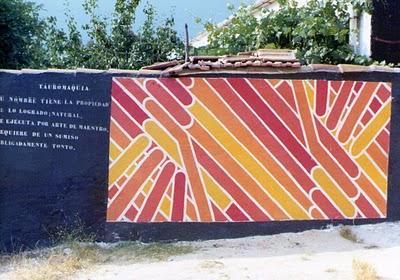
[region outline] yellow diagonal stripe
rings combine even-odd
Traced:
[[[146,136],[142,135],[135,139],[135,141],[131,143],[121,156],[111,165],[109,175],[109,183],[110,185],[114,183],[125,171],[138,156],[143,153],[148,146],[149,146],[150,142]]]
[[[315,107],[315,93],[313,89],[309,83],[305,81],[303,81],[303,83],[305,86],[309,103],[310,106],[313,111],[314,111]]]
[[[109,153],[111,160],[114,160],[120,155],[121,151],[113,142],[110,142],[110,146]]]
[[[147,195],[148,195],[153,186],[154,183],[152,179],[149,179],[144,185],[142,191]]]
[[[160,208],[160,209],[167,218],[170,218],[171,214],[171,203],[170,199],[166,196],[164,196],[164,200],[163,198]]]
[[[379,112],[371,122],[367,125],[356,139],[352,147],[351,151],[353,156],[358,156],[362,151],[368,147],[390,120],[391,112],[391,102],[388,102]]]
[[[206,172],[202,171],[203,180],[206,187],[207,192],[210,196],[220,208],[221,209],[226,209],[227,206],[232,202],[216,183],[214,181]]]
[[[346,196],[341,192],[339,187],[336,184],[327,174],[322,168],[318,167],[313,170],[313,175],[312,173],[313,178],[317,183],[320,188],[324,190],[330,199],[332,199],[335,204],[347,218],[354,218],[356,214],[356,210],[354,206]]]
[[[362,155],[356,159],[357,162],[360,166],[366,173],[380,190],[386,195],[387,193],[387,178],[381,174],[381,173],[378,169],[372,162],[364,153],[363,155]]]
[[[136,163],[132,163],[134,164],[130,164],[132,165],[126,170],[125,174],[128,178],[129,177],[136,171],[137,165]]]
[[[282,206],[293,219],[309,220],[310,218],[306,211],[299,206],[283,189],[281,185],[255,161],[254,157],[247,152],[227,131],[227,130],[218,123],[215,119],[199,102],[195,102],[189,110],[192,114],[219,143],[250,173],[255,180],[259,182],[262,187]]]
[[[160,147],[162,147],[165,152],[177,163],[182,167],[182,163],[178,147],[176,143],[157,123],[153,121],[149,121],[144,125],[144,129]]]

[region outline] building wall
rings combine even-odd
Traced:
[[[357,53],[365,56],[370,57],[372,53],[371,50],[371,43],[372,21],[372,17],[369,13],[363,12],[360,16],[359,24],[360,26],[358,35],[359,37],[359,41],[357,45]]]
[[[354,68],[341,71],[311,70],[305,66],[296,72],[256,73],[190,73],[191,78],[170,78],[126,72],[84,71],[0,71],[0,249],[9,251],[48,245],[57,232],[79,231],[96,236],[99,241],[137,240],[141,241],[214,239],[299,231],[334,224],[355,224],[400,220],[400,144],[397,140],[400,134],[399,110],[400,74],[392,72],[354,72]]]

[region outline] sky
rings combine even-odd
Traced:
[[[255,0],[142,0],[138,11],[142,11],[146,3],[153,5],[161,18],[165,18],[171,15],[174,16],[176,23],[175,27],[181,37],[184,35],[184,23],[189,23],[189,36],[192,38],[203,30],[203,25],[195,23],[195,18],[200,18],[204,21],[210,20],[214,22],[220,22],[227,18],[230,14],[227,5],[232,3],[236,8],[242,3],[251,3]],[[52,16],[56,16],[61,27],[65,27],[65,2],[68,2],[69,8],[77,21],[81,24],[87,23],[87,18],[83,11],[82,4],[84,0],[32,0],[38,4],[42,4],[44,10],[42,13],[42,17]],[[99,0],[99,12],[101,15],[110,16],[113,10],[114,0]],[[143,13],[137,14],[137,25],[142,23],[144,19]]]

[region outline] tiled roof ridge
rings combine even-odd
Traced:
[[[173,61],[158,63],[148,66],[143,67],[141,70],[150,70],[171,72],[178,72],[183,69],[196,70],[209,71],[213,69],[230,68],[253,67],[264,67],[287,68],[285,67],[297,68],[301,67],[300,61],[296,58],[295,51],[284,49],[260,49],[256,51],[241,52],[236,55],[210,56],[191,56],[188,62],[181,61],[177,60]]]

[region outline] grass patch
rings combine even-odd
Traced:
[[[37,280],[50,280],[63,279],[87,267],[91,264],[91,261],[83,258],[74,252],[69,254],[64,253],[60,250],[49,250],[48,252],[44,252],[32,254],[23,253],[16,255],[10,256],[6,265],[5,279]]]
[[[354,243],[359,243],[361,242],[356,235],[349,226],[345,226],[341,228],[340,227],[339,233],[341,237]]]
[[[51,280],[66,279],[77,272],[97,265],[119,263],[117,264],[149,261],[153,262],[158,261],[165,261],[174,256],[188,254],[194,251],[194,247],[171,243],[153,243],[145,244],[137,242],[123,242],[112,244],[94,243],[96,236],[86,233],[86,226],[77,218],[74,226],[64,227],[59,227],[48,233],[54,246],[50,248],[21,252],[9,255],[0,255],[0,280],[4,279],[11,280]]]
[[[70,240],[66,243],[52,248],[32,251],[11,255],[4,255],[0,256],[0,271],[3,275],[0,274],[0,279],[4,279],[27,280],[51,280],[66,279],[79,271],[92,267],[96,265],[118,263],[130,263],[148,261],[164,261],[173,256],[188,254],[194,251],[193,247],[176,244],[154,243],[148,244],[144,244],[136,242],[124,242],[116,244],[105,245],[93,243],[83,243]]]
[[[76,217],[72,225],[67,225],[59,226],[54,229],[48,232],[51,242],[55,245],[66,245],[78,243],[78,242],[83,243],[90,243],[95,242],[97,236],[93,233],[88,233],[87,230],[88,226],[82,221],[80,217]]]
[[[367,262],[355,260],[353,260],[353,262],[352,266],[353,270],[354,280],[379,280],[380,278],[377,273],[375,268],[370,264]]]

